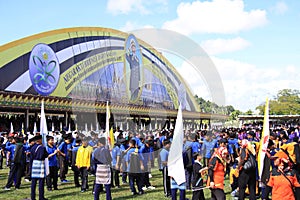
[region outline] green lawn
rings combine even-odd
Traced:
[[[93,176],[89,176],[89,184],[90,188],[87,192],[83,193],[80,192],[80,188],[75,188],[73,182],[73,175],[70,169],[67,178],[71,182],[60,185],[60,180],[59,183],[59,190],[50,192],[45,189],[45,197],[49,199],[56,200],[56,199],[65,200],[88,200],[93,199],[92,190],[92,185],[94,178]],[[112,189],[112,196],[114,200],[140,199],[150,199],[154,200],[166,199],[163,194],[162,177],[161,172],[156,169],[152,170],[152,176],[153,176],[150,180],[151,184],[157,188],[151,191],[146,191],[144,195],[140,196],[132,196],[128,185],[123,186],[119,189],[115,188]],[[30,198],[30,183],[26,183],[23,178],[21,188],[22,189],[16,190],[13,188],[9,191],[2,190],[6,183],[9,169],[5,168],[6,169],[0,170],[0,187],[1,185],[0,194],[0,200],[20,200]],[[226,199],[231,199],[230,192],[230,187],[227,179],[226,181],[225,191],[227,194]],[[210,199],[210,193],[209,189],[205,189],[205,195],[206,199]],[[187,190],[187,198],[192,199],[192,192]],[[103,200],[105,199],[105,193],[100,193],[100,199]],[[37,190],[37,200],[38,198],[38,188]]]

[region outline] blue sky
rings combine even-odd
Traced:
[[[208,53],[215,64],[221,76],[225,90],[226,103],[244,111],[250,109],[254,110],[257,105],[263,102],[266,96],[272,97],[282,88],[300,89],[299,73],[300,61],[300,0],[218,0],[202,1],[154,0],[91,0],[83,1],[75,0],[69,1],[65,0],[39,1],[32,0],[22,1],[10,1],[0,0],[1,33],[0,45],[7,43],[26,36],[54,29],[79,26],[94,26],[107,27],[127,31],[148,27],[170,29],[186,35],[198,43]],[[188,81],[195,93],[210,100],[208,89],[201,77],[197,76],[193,79]],[[174,60],[177,70],[187,79],[191,76],[195,76],[191,67],[184,61],[169,55],[170,61]]]

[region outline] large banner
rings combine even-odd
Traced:
[[[178,108],[178,101],[182,102],[182,107],[187,110],[196,111],[197,109],[190,91],[185,83],[180,81],[179,74],[175,71],[173,67],[168,66],[165,58],[159,53],[140,41],[133,35],[110,29],[98,28],[79,28],[75,29],[63,29],[39,34],[5,45],[0,48],[0,57],[5,59],[0,62],[0,72],[3,78],[0,83],[0,90],[47,96],[66,97],[81,100],[99,101],[104,102],[108,101],[123,104],[131,104],[154,107],[160,106],[165,108],[174,109]]]

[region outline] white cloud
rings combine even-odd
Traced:
[[[208,40],[201,42],[201,47],[210,55],[215,55],[225,53],[233,52],[241,50],[246,48],[251,45],[248,41],[240,37],[236,37],[238,38],[228,39],[220,39]]]
[[[211,57],[212,60],[217,68],[222,80],[225,92],[226,101],[226,105],[232,105],[237,109],[244,111],[251,109],[254,111],[259,104],[264,102],[266,97],[273,98],[279,90],[288,88],[295,89],[300,88],[300,83],[298,80],[299,68],[293,65],[289,65],[281,68],[260,68],[254,65],[247,63],[229,59],[222,59],[215,57]],[[176,68],[193,90],[194,93],[208,100],[211,100],[211,93],[215,91],[209,91],[204,81],[203,77],[194,70],[192,66],[185,62],[179,67]]]
[[[124,32],[132,31],[133,30],[138,29],[138,25],[136,23],[129,21],[127,21],[124,26],[120,27],[120,30]]]
[[[151,1],[143,0],[108,0],[106,8],[108,12],[109,12],[115,15],[124,14],[128,14],[131,12],[137,12],[141,14],[150,14],[153,10],[163,12],[167,10],[168,0],[155,0]]]
[[[226,34],[237,33],[241,31],[248,30],[265,25],[267,23],[266,12],[267,11],[258,9],[247,11],[244,10],[244,4],[242,0],[215,0],[211,1],[195,1],[191,3],[180,3],[177,9],[177,18],[173,20],[164,23],[163,28],[176,31],[187,35],[194,33],[219,33]]]
[[[275,12],[277,14],[281,15],[285,14],[288,10],[288,7],[286,3],[282,1],[278,1],[280,2],[277,2],[275,6],[271,8],[271,11]]]
[[[143,14],[148,14],[149,11],[144,7],[143,2],[142,0],[108,0],[107,5],[107,10],[113,14],[117,15],[118,14],[127,14],[133,11],[138,11]]]
[[[135,22],[129,21],[127,21],[124,26],[120,27],[119,29],[124,32],[128,32],[139,29],[146,28],[155,28],[151,25],[145,25],[141,26]]]

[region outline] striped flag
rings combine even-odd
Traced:
[[[178,112],[175,126],[173,139],[169,154],[168,161],[168,176],[174,177],[173,178],[178,185],[180,185],[186,181],[182,154],[183,148],[183,140],[184,136],[183,129],[183,125],[182,112],[181,105],[180,103],[178,110]]]
[[[105,131],[106,133],[105,135],[107,139],[109,147],[112,148],[113,148],[114,142],[114,138],[113,130],[112,126],[110,130],[109,124],[110,118],[111,116],[109,107],[108,102],[107,100],[106,113],[106,127]]]
[[[260,143],[259,151],[258,156],[258,168],[259,176],[260,180],[263,174],[268,172],[264,172],[264,160],[265,158],[268,145],[270,132],[269,129],[269,101],[267,97],[266,101],[264,115],[263,129],[261,138]]]

